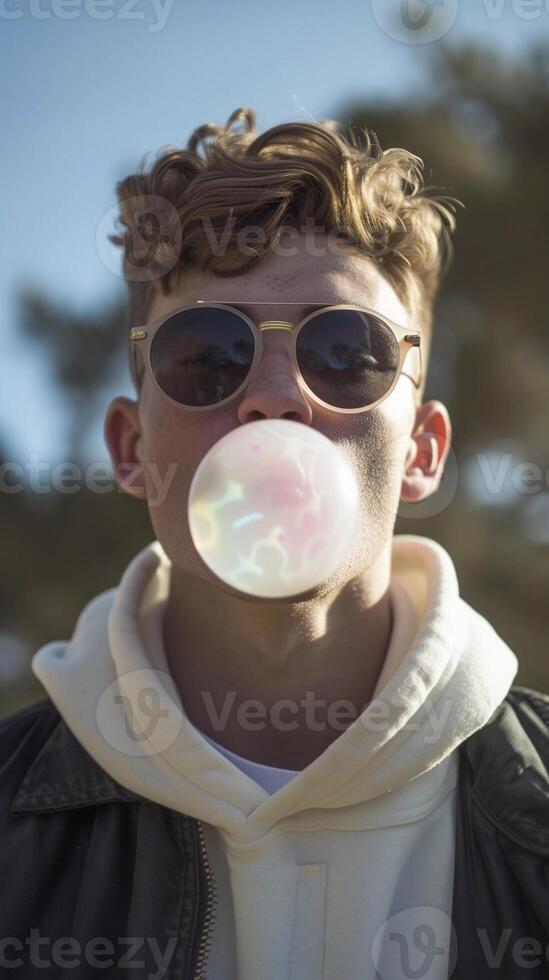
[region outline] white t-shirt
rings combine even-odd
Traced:
[[[240,756],[221,745],[202,732],[205,738],[221,753],[242,771],[257,783],[271,795],[277,791],[300,771],[281,769],[260,764]]]

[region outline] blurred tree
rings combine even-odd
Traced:
[[[537,46],[523,60],[511,62],[492,50],[476,46],[451,47],[444,43],[437,46],[428,68],[429,88],[423,100],[381,106],[361,103],[344,107],[339,115],[346,123],[374,129],[382,146],[404,146],[425,160],[425,183],[459,198],[466,206],[459,210],[453,263],[437,304],[433,348],[426,396],[444,400],[452,417],[459,478],[458,490],[450,506],[430,519],[413,520],[413,509],[397,522],[397,532],[427,534],[447,546],[457,565],[463,596],[488,617],[520,657],[519,680],[549,691],[549,668],[542,653],[548,623],[546,597],[549,580],[549,508],[546,419],[549,407],[549,331],[545,287],[548,263],[547,232],[549,213],[549,128],[549,47]],[[533,463],[532,481],[521,482],[521,462]],[[498,491],[498,472],[508,474]]]
[[[127,327],[124,301],[120,300],[98,311],[86,314],[68,310],[31,287],[25,287],[19,291],[20,329],[34,342],[42,345],[51,359],[56,381],[67,399],[67,416],[70,420],[69,447],[70,458],[79,458],[86,435],[91,425],[96,422],[98,413],[104,406],[100,399],[105,385],[120,375],[123,364],[123,356],[127,355]]]
[[[545,419],[549,374],[549,344],[548,315],[543,288],[547,267],[549,132],[549,48],[535,48],[523,62],[510,62],[491,50],[471,46],[452,48],[443,43],[436,47],[430,67],[430,94],[423,102],[382,106],[363,104],[348,107],[339,114],[348,123],[375,129],[382,146],[404,146],[426,161],[425,176],[427,185],[441,187],[464,202],[465,210],[459,208],[454,261],[439,301],[438,323],[444,346],[439,345],[439,354],[451,359],[451,365],[441,364],[434,351],[431,373],[433,391],[440,386],[454,413],[455,436],[458,444],[483,445],[488,441],[517,439],[529,454],[545,453]]]
[[[78,492],[33,492],[27,471],[21,476],[9,466],[4,473],[1,467],[8,460],[0,459],[3,490],[0,494],[0,536],[3,560],[0,564],[0,631],[5,630],[13,642],[0,644],[0,662],[12,659],[13,646],[28,660],[25,676],[8,682],[0,664],[0,716],[9,713],[42,695],[41,688],[29,670],[30,656],[44,643],[69,636],[84,605],[97,593],[116,585],[130,559],[153,537],[145,503],[120,492],[112,474],[96,481],[105,488],[100,493],[88,489],[84,441],[92,426],[97,424],[106,409],[105,390],[124,371],[127,352],[127,323],[122,300],[93,315],[70,312],[28,287],[20,292],[20,326],[33,342],[42,344],[51,359],[55,380],[67,400],[67,417],[70,423],[67,459],[78,467],[80,476]]]

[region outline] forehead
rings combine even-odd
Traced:
[[[214,302],[223,302],[246,306],[248,314],[257,319],[276,313],[277,318],[296,320],[305,313],[308,305],[314,303],[330,304],[349,303],[370,307],[400,324],[408,325],[408,314],[392,286],[380,270],[374,259],[357,251],[350,246],[339,243],[332,247],[327,236],[316,236],[313,245],[305,236],[286,233],[281,236],[278,248],[255,266],[237,275],[217,275],[209,271],[190,269],[184,271],[167,296],[157,292],[151,305],[149,320],[153,320],[186,303],[194,303],[198,299]],[[271,312],[264,304],[273,304]]]

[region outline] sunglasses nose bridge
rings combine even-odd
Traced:
[[[256,324],[255,326],[260,336],[267,331],[281,331],[289,334],[293,334],[295,329],[295,324],[288,321],[274,320],[266,320]],[[263,345],[263,357],[266,353],[266,349]]]
[[[257,326],[260,331],[279,329],[285,331],[292,332],[294,328],[294,325],[286,321],[271,320],[261,321]]]
[[[262,334],[264,330],[282,330],[286,333],[293,334],[295,327],[295,323],[291,323],[287,320],[262,320],[261,323],[257,323],[255,326]]]

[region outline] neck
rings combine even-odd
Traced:
[[[211,585],[172,566],[170,590],[164,621],[164,640],[168,663],[185,711],[192,724],[221,745],[253,761],[280,768],[302,769],[317,757],[362,713],[372,696],[384,662],[392,631],[392,616],[389,596],[390,548],[374,567],[320,597],[301,602],[276,603],[265,601],[252,602],[224,593]]]

